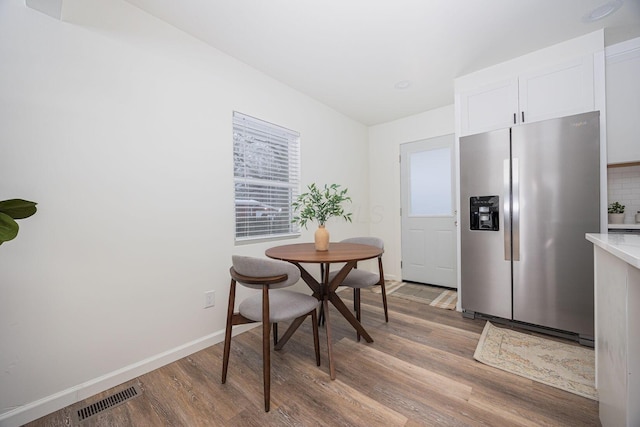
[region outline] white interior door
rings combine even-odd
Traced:
[[[454,134],[401,145],[401,186],[402,280],[455,288],[457,287],[456,238],[455,164],[454,155]]]

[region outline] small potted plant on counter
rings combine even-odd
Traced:
[[[608,224],[620,224],[624,223],[624,214],[625,206],[616,201],[608,205]]]

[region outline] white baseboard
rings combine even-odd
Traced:
[[[0,427],[18,427],[104,391],[173,362],[224,340],[224,329],[200,338],[101,376],[16,408],[0,415]],[[233,332],[234,336],[259,325],[258,323],[234,327]]]

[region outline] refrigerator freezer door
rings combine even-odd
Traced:
[[[491,132],[460,138],[461,216],[461,305],[464,310],[482,313],[510,319],[512,303],[511,284],[511,263],[505,253],[505,246],[510,242],[509,220],[505,224],[505,201],[508,210],[510,206],[508,194],[509,177],[510,129]],[[482,207],[482,202],[487,204],[479,214],[490,214],[495,207],[494,201],[499,203],[498,230],[493,227],[472,230],[472,219]],[[507,165],[507,175],[505,184],[505,160]],[[497,196],[499,200],[492,200],[492,196]],[[473,196],[475,203],[470,203]]]
[[[514,252],[519,249],[519,260],[513,261],[513,319],[524,322],[577,333],[583,336],[593,337],[594,325],[593,257],[592,248],[585,238],[585,233],[599,232],[599,152],[599,112],[591,112],[512,128],[512,161],[519,165],[512,179],[518,186],[519,198],[512,203],[519,205],[513,216]]]

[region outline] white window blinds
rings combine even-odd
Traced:
[[[299,233],[299,227],[291,223],[293,215],[291,204],[297,198],[299,191],[299,133],[234,111],[233,119],[235,204],[236,236],[237,241],[288,235]]]

